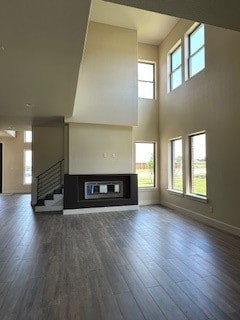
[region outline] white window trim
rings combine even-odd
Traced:
[[[31,130],[24,130],[24,143],[27,144],[31,144],[32,142],[33,141],[30,142],[26,141],[26,133],[27,131],[31,131],[32,132]]]
[[[32,185],[32,182],[30,183],[25,182],[25,165],[26,155],[26,151],[31,151],[32,153],[32,149],[28,148],[25,148],[23,152],[24,153],[23,156],[23,185],[29,186]]]
[[[201,25],[204,25],[204,32],[205,30],[205,26],[203,23],[195,22],[188,30],[185,34],[184,39],[184,65],[185,81],[186,81],[192,78],[199,73],[205,69],[206,68],[204,68],[197,73],[191,76],[190,75],[190,68],[189,61],[191,57],[192,57],[203,48],[205,48],[205,36],[204,39],[204,45],[198,50],[190,57],[190,40],[189,38],[192,33]]]
[[[185,197],[193,200],[197,200],[201,202],[206,202],[207,204],[208,200],[208,192],[207,195],[205,196],[192,193],[191,192],[191,149],[190,151],[191,145],[191,141],[190,143],[191,137],[202,134],[205,134],[207,138],[206,130],[202,130],[202,131],[195,132],[187,135],[187,149],[186,161],[187,159],[186,165],[187,169],[186,170],[186,188]],[[206,192],[208,189],[207,186],[207,175],[206,177]],[[207,153],[207,143],[206,145],[206,155]]]
[[[171,68],[171,57],[172,53],[178,49],[180,46],[181,48],[181,53],[182,51],[182,42],[180,38],[171,49],[168,53],[167,56],[167,92],[169,93],[173,91],[181,86],[183,82],[183,74],[182,77],[182,81],[181,85],[180,85],[174,89],[171,89],[171,73],[172,75]],[[178,68],[182,67],[182,74],[183,72],[183,55],[181,55],[182,59],[181,64]]]
[[[159,182],[158,177],[158,173],[157,156],[158,152],[157,145],[157,141],[139,141],[139,140],[134,142],[134,171],[136,174],[136,143],[150,143],[154,144],[154,180],[155,186],[147,187],[138,187],[138,191],[142,192],[153,191],[157,191],[158,189]]]
[[[205,203],[209,203],[208,194],[205,196],[190,193],[191,165],[190,137],[201,134],[206,134],[206,138],[207,136],[206,130],[196,132],[192,133],[186,135],[185,138],[183,136],[179,136],[169,139],[168,146],[168,187],[167,191],[171,194],[184,198]],[[171,145],[172,141],[179,140],[177,139],[182,139],[182,148],[183,152],[182,156],[183,162],[183,191],[180,191],[172,189],[172,154]],[[206,185],[208,184],[208,180],[206,178]],[[206,145],[206,154],[207,152],[207,143]],[[208,186],[207,189],[208,191]]]
[[[138,99],[139,99],[156,100],[158,98],[157,93],[157,74],[156,69],[157,65],[156,61],[154,61],[138,59],[138,63],[142,63],[149,64],[153,65],[153,82],[151,81],[147,81],[139,80],[138,78],[138,83],[139,81],[146,82],[153,83],[153,88],[154,92],[153,93],[153,97],[152,99],[150,98],[145,98],[139,97],[139,95],[138,94]]]
[[[184,141],[182,136],[177,136],[179,137],[176,137],[169,139],[168,148],[168,190],[169,192],[183,197],[184,195],[184,151],[183,153],[184,147]],[[182,163],[183,179],[182,183],[183,185],[183,189],[182,191],[174,189],[173,190],[172,182],[173,178],[172,165],[173,165],[172,158],[172,142],[181,139],[182,141]]]

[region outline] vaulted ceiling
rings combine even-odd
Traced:
[[[73,108],[80,63],[83,51],[89,15],[91,0],[43,0],[39,1],[29,0],[0,0],[0,117],[0,126],[23,124],[30,124],[37,119],[71,115]]]
[[[239,17],[240,13],[240,0],[180,0],[114,0],[104,0],[104,1],[128,6],[146,10],[160,13],[177,17],[191,20],[201,22],[208,24],[226,28],[235,30],[240,32],[240,21]]]
[[[144,42],[155,43],[157,38],[147,40],[147,28],[151,30],[149,22],[149,13],[144,10],[159,13],[153,17],[158,21],[159,16],[166,15],[193,20],[240,31],[240,0],[234,0],[150,0],[61,0],[43,0],[39,1],[29,0],[0,0],[0,129],[19,124],[24,125],[30,125],[35,121],[43,121],[47,118],[57,119],[64,116],[71,116],[73,109],[79,71],[84,48],[91,3],[101,9],[102,13],[93,7],[91,15],[92,19],[96,21],[139,29],[139,35],[141,35]],[[154,34],[161,40],[170,30],[177,20],[171,17],[167,19],[163,16],[164,21],[169,24],[167,28],[156,26],[155,29],[161,28],[161,32]],[[119,13],[113,17],[112,12]],[[135,10],[128,6],[143,10]],[[119,7],[123,5],[128,7]]]

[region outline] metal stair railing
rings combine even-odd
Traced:
[[[36,177],[37,179],[37,201],[41,200],[39,199],[44,199],[46,195],[53,192],[54,190],[62,187],[63,186],[64,172],[64,159],[62,159],[50,167],[42,173]]]

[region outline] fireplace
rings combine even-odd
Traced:
[[[137,174],[113,174],[81,175],[70,175],[66,174],[64,177],[64,210],[88,208],[126,206],[138,206],[138,199],[137,178]]]
[[[84,191],[84,198],[87,199],[106,199],[119,198],[123,197],[123,181],[89,181],[84,183],[85,186]]]

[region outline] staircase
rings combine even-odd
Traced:
[[[38,176],[37,177],[37,202],[35,206],[35,212],[42,212],[63,211],[63,184],[64,168],[63,163],[64,165],[64,160],[60,160]]]

